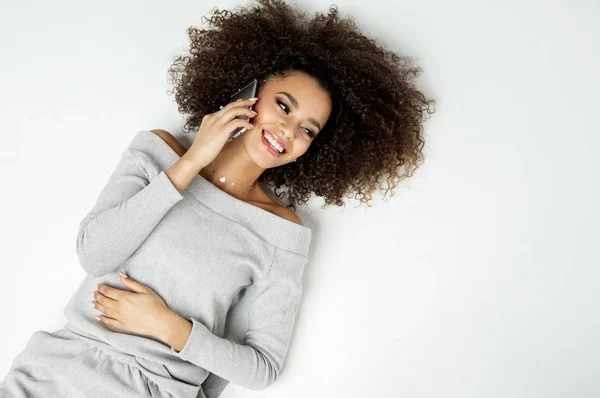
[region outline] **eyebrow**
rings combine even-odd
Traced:
[[[299,109],[299,105],[295,97],[289,93],[284,91],[280,92],[277,93],[285,95],[296,109]],[[320,123],[313,118],[309,118],[308,121],[315,125],[320,131],[321,127]]]

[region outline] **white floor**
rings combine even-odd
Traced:
[[[369,2],[335,1],[342,13],[352,14],[367,33],[414,57],[423,70],[418,84],[437,101],[437,111],[426,124],[425,165],[386,202],[376,200],[370,210],[351,202],[345,208],[320,211],[317,198],[299,215],[313,230],[310,261],[305,272],[304,296],[282,378],[264,391],[250,391],[231,384],[221,397],[316,397],[505,398],[600,397],[600,328],[599,179],[600,3],[593,1],[405,2],[373,0]],[[4,2],[0,19],[0,113],[3,129],[0,147],[0,263],[3,274],[0,292],[0,379],[36,329],[55,330],[65,325],[62,310],[84,276],[74,251],[79,220],[88,212],[126,145],[139,129],[164,128],[186,141],[179,129],[183,122],[167,89],[166,72],[173,56],[188,46],[185,29],[218,4],[223,9],[237,2],[143,1],[89,3],[61,0],[53,2]],[[293,2],[324,13],[331,2]]]

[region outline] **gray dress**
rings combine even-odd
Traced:
[[[32,335],[25,348],[13,361],[11,368],[0,386],[0,398],[64,397],[94,397],[119,398],[144,397],[165,398],[174,396],[149,379],[130,359],[114,356],[88,343],[66,328],[54,332],[38,331]]]
[[[254,390],[264,389],[275,382],[283,368],[302,294],[302,274],[308,258],[311,230],[231,196],[197,174],[182,195],[177,191],[164,171],[180,158],[159,136],[149,131],[140,131],[134,137],[88,215],[81,222],[77,239],[77,254],[86,276],[63,311],[68,321],[64,328],[52,333],[41,331],[34,333],[23,351],[15,359],[0,388],[0,397],[187,397],[212,398],[220,393],[229,382]],[[183,349],[178,352],[158,338],[113,328],[94,319],[101,313],[92,306],[93,294],[99,283],[127,291],[119,277],[119,270],[152,289],[165,301],[169,308],[192,323],[192,332]],[[256,292],[248,307],[247,328],[240,342],[226,338],[226,318],[248,286]]]

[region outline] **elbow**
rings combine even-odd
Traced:
[[[250,385],[244,386],[247,388],[251,390],[258,391],[264,390],[272,384],[277,380],[277,376],[273,377],[266,380],[258,380],[254,383]]]
[[[81,266],[87,274],[94,277],[98,277],[96,268],[91,260],[91,257],[88,252],[87,247],[85,243],[85,232],[83,228],[81,228],[78,233],[77,237],[76,246],[76,251],[79,262]]]
[[[268,362],[267,363],[267,370],[263,376],[264,377],[257,377],[252,385],[246,386],[246,388],[257,391],[260,391],[265,389],[277,381],[279,377],[280,372],[280,368]]]
[[[87,262],[79,256],[79,262],[86,274],[94,278],[98,278],[104,275],[106,273],[99,271],[98,272],[98,268],[94,266],[94,264]]]
[[[89,256],[85,254],[85,252],[78,247],[77,252],[78,259],[81,266],[86,273],[92,277],[97,278],[102,276],[106,273],[99,271],[99,266],[92,261],[90,261]]]
[[[271,353],[270,351],[246,341],[246,345],[251,346],[257,354],[257,358],[259,365],[255,374],[246,381],[248,381],[247,385],[241,385],[244,387],[252,390],[259,391],[265,389],[277,381],[283,367],[285,355],[281,356],[276,353]]]
[[[110,265],[105,262],[102,262],[102,266],[100,265],[101,261],[93,255],[85,243],[85,234],[83,230],[80,230],[77,238],[76,249],[77,256],[79,260],[80,265],[89,276],[96,278],[100,277],[108,273],[103,270]]]

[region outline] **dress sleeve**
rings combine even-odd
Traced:
[[[168,211],[183,198],[165,173],[158,166],[149,154],[130,146],[122,154],[119,162],[106,185],[102,190],[94,206],[80,223],[77,237],[76,250],[81,265],[88,275],[99,277],[115,270],[137,249]]]
[[[178,352],[171,347],[172,354],[205,369],[221,378],[252,390],[262,390],[276,381],[283,367],[294,327],[297,312],[302,294],[302,278],[306,257],[281,249],[276,248],[268,274],[251,284],[256,287],[254,299],[249,306],[247,329],[243,338],[244,344],[239,344],[215,335],[203,323],[192,317],[187,318],[192,324],[192,331],[182,350]]]
[[[208,377],[201,384],[202,390],[206,398],[218,398],[229,384],[229,381],[222,378],[218,376],[213,373],[209,373]]]

